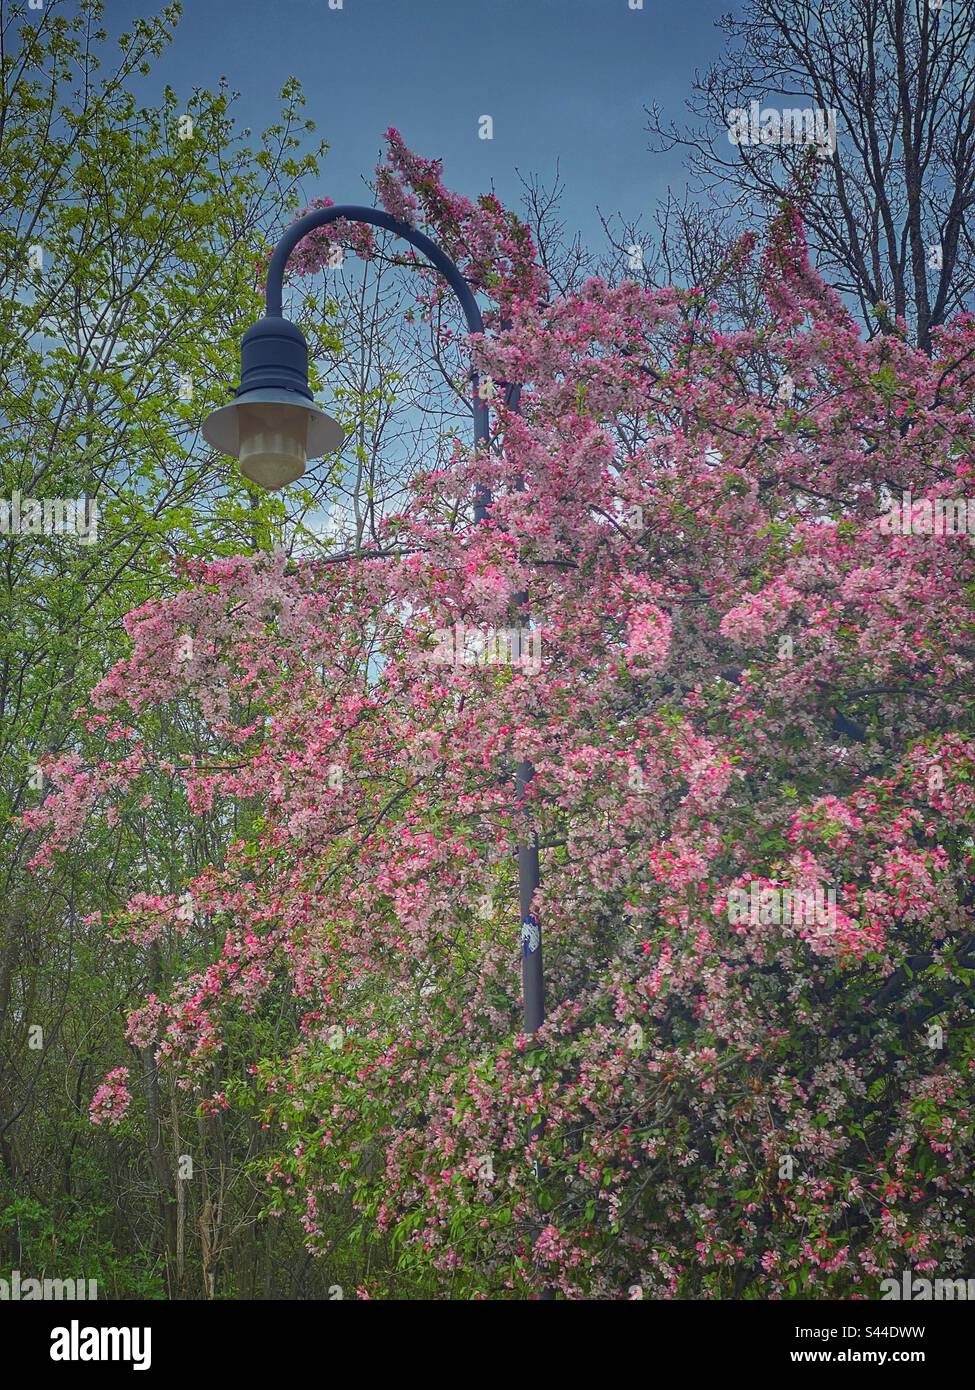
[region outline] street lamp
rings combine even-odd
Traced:
[[[346,205],[320,208],[299,219],[282,235],[269,263],[265,296],[265,315],[246,332],[241,343],[241,379],[232,403],[210,414],[202,424],[203,437],[214,448],[239,460],[242,473],[263,488],[278,489],[302,476],[307,461],[337,450],[345,437],[336,422],[315,406],[308,382],[308,348],[300,329],[282,316],[283,275],[292,251],[310,232],[337,220],[365,223],[393,232],[422,252],[451,286],[464,312],[470,333],[484,333],[483,319],[471,288],[455,264],[435,243],[414,228],[379,209]],[[477,373],[472,371],[475,444],[489,442],[488,403],[479,399]],[[479,523],[486,519],[491,494],[480,486],[475,494],[474,519]]]
[[[239,459],[241,471],[261,487],[277,490],[303,475],[306,461],[339,449],[344,435],[335,421],[315,406],[307,377],[308,347],[301,330],[282,316],[283,278],[287,263],[296,246],[312,231],[338,220],[368,224],[390,231],[419,250],[447,281],[462,307],[470,334],[484,334],[484,323],[472,289],[452,259],[427,236],[383,210],[353,205],[330,206],[312,211],[294,223],[279,240],[268,266],[264,316],[245,333],[241,347],[241,380],[232,403],[212,413],[202,424],[204,438],[217,450]],[[524,1023],[526,1032],[535,1033],[545,1019],[540,923],[532,911],[533,896],[540,883],[538,846],[534,836],[518,846]],[[478,374],[471,370],[474,444],[489,444],[489,408],[479,391]],[[474,519],[479,525],[487,519],[492,495],[480,484],[474,496]],[[514,785],[520,802],[535,773],[532,765],[524,760],[517,765]],[[509,386],[509,407],[517,410],[520,387]],[[521,594],[515,606],[524,605],[528,595]],[[547,1288],[542,1297],[553,1297]]]

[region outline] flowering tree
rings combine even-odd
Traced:
[[[421,479],[405,514],[387,518],[381,547],[350,560],[292,564],[277,556],[187,564],[181,593],[128,614],[131,655],[108,673],[79,715],[86,747],[48,767],[54,790],[26,820],[41,836],[36,867],[109,820],[146,824],[176,781],[197,815],[249,808],[235,839],[177,894],[137,893],[111,923],[139,951],[175,937],[191,957],[204,924],[223,936],[222,951],[128,1017],[127,1036],[198,1097],[203,1113],[250,1108],[280,1141],[266,1177],[272,1208],[299,1210],[311,1250],[324,1250],[332,1202],[351,1195],[360,1221],[350,1240],[390,1233],[405,1264],[460,1296],[522,1296],[550,1284],[571,1297],[878,1297],[878,1281],[906,1269],[961,1274],[973,1243],[972,784],[970,592],[975,566],[968,534],[931,524],[970,479],[975,321],[941,330],[930,361],[895,334],[865,344],[840,301],[808,267],[798,212],[782,212],[763,253],[769,319],[760,332],[721,333],[699,293],[591,281],[574,297],[549,301],[529,237],[494,199],[462,200],[393,133],[378,189],[391,212],[429,226],[492,305],[492,336],[474,345],[482,379],[526,383],[519,416],[496,393],[494,447]],[[514,848],[530,829],[540,837],[548,1021],[533,1039],[520,1033]],[[293,1036],[265,1035],[255,1060],[240,1039],[279,997],[298,1000],[301,1022]],[[193,723],[194,753],[178,767],[160,754],[159,711]],[[91,1118],[118,1124],[132,1098],[124,1068],[98,1088]],[[487,525],[470,526],[467,505],[478,482],[495,496]],[[328,228],[300,265],[311,272],[347,229]],[[521,805],[514,800],[511,769],[522,758],[537,769]],[[441,291],[420,271],[428,310]]]

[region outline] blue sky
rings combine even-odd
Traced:
[[[184,0],[184,14],[173,45],[153,74],[153,89],[168,81],[179,93],[216,84],[223,74],[240,94],[239,123],[258,129],[277,115],[277,93],[288,76],[299,77],[308,99],[306,111],[331,145],[320,186],[306,193],[351,202],[362,199],[362,175],[373,171],[386,127],[396,125],[419,154],[444,158],[446,183],[473,197],[493,186],[504,201],[518,204],[517,170],[552,181],[557,161],[566,187],[565,217],[594,245],[601,241],[596,209],[632,218],[649,213],[669,183],[678,188],[685,180],[679,156],[648,153],[643,106],[654,100],[678,120],[696,68],[705,68],[722,47],[713,21],[734,6],[727,0],[646,0],[642,11],[630,10],[628,0],[343,0],[342,10],[329,9],[329,0]],[[105,17],[111,32],[119,32],[134,18],[161,10],[161,0],[110,0]],[[494,139],[478,139],[478,119],[485,114],[494,118]]]

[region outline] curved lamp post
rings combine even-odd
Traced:
[[[484,333],[483,319],[472,289],[453,261],[428,237],[382,210],[350,204],[317,209],[295,222],[283,235],[272,256],[267,275],[264,316],[245,333],[241,345],[241,379],[232,403],[212,413],[202,424],[203,437],[218,451],[239,459],[241,472],[264,489],[280,489],[302,476],[307,461],[341,448],[344,436],[338,424],[316,406],[308,382],[308,348],[300,329],[282,316],[283,275],[293,250],[311,231],[338,220],[369,224],[392,232],[421,251],[449,284],[462,307],[470,334]],[[526,1032],[535,1033],[545,1018],[540,925],[530,907],[540,880],[537,840],[518,845],[524,1019]],[[479,397],[477,372],[471,370],[475,445],[489,443],[489,405]],[[479,485],[474,497],[474,517],[478,525],[486,520],[491,500],[489,489]],[[520,801],[535,772],[530,763],[520,762],[516,770],[516,791]],[[521,388],[511,387],[515,409]]]

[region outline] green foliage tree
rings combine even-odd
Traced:
[[[98,0],[63,6],[55,0],[40,11],[0,3],[0,159],[5,172],[0,191],[0,504],[8,525],[0,537],[0,921],[0,1268],[68,1274],[80,1248],[104,1252],[86,1270],[116,1296],[209,1291],[230,1214],[227,1174],[234,1165],[234,1138],[211,1132],[195,1144],[205,1155],[196,1183],[179,1183],[177,1156],[190,1147],[177,1098],[152,1081],[150,1112],[120,1152],[88,1127],[86,1109],[92,1082],[117,1043],[120,1019],[140,990],[162,981],[173,963],[157,952],[132,965],[83,917],[134,876],[176,882],[198,855],[218,852],[222,826],[192,826],[179,799],[138,837],[109,832],[95,854],[71,857],[42,892],[25,869],[25,840],[9,821],[44,794],[38,759],[84,745],[73,711],[120,648],[122,614],[182,582],[174,560],[269,548],[282,533],[283,502],[254,491],[201,441],[200,422],[235,381],[239,335],[260,310],[261,255],[300,204],[300,180],[317,172],[324,145],[311,140],[298,83],[284,86],[280,117],[253,146],[235,130],[233,92],[197,90],[186,103],[167,88],[156,106],[138,99],[181,14],[174,4],[109,44]],[[193,747],[193,730],[167,725],[159,733],[174,760]],[[254,1197],[248,1192],[234,1220],[246,1230]],[[243,1266],[252,1294],[263,1275],[254,1260]],[[47,526],[30,508],[29,498],[51,507]],[[194,1259],[208,1282],[195,1284]]]

